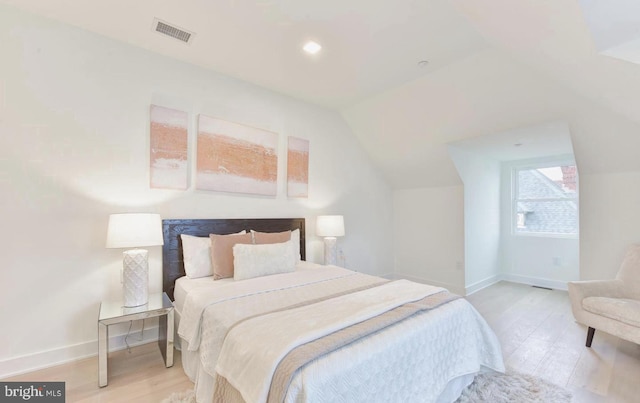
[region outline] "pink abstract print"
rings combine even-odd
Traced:
[[[287,193],[289,197],[308,197],[308,181],[309,159],[309,141],[291,136],[288,139],[287,168]]]
[[[200,115],[198,123],[197,154],[197,170],[196,185],[197,189],[239,193],[275,196],[277,192],[277,161],[278,135],[272,132],[218,119]]]
[[[183,190],[188,189],[188,173],[187,142],[188,116],[186,112],[175,110],[154,105],[151,105],[150,115],[151,119],[150,136],[150,188],[178,189]]]

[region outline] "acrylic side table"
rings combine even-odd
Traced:
[[[174,308],[172,303],[166,293],[158,293],[154,294],[150,294],[148,303],[137,307],[123,307],[123,301],[116,301],[102,302],[98,319],[99,347],[99,387],[107,386],[108,382],[108,326],[114,324],[155,317],[159,317],[159,336],[158,343],[167,368],[173,366],[174,332]]]

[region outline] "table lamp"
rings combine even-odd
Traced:
[[[327,265],[335,265],[337,261],[337,249],[336,245],[337,241],[336,237],[343,236],[345,235],[344,220],[342,215],[327,215],[323,216],[318,216],[316,223],[316,234],[319,236],[324,237],[324,263]]]
[[[139,247],[164,245],[160,214],[136,213],[125,213],[123,214],[111,214],[109,219],[106,248],[134,248],[123,252],[123,295],[125,307],[133,307],[143,305],[148,302],[148,251]]]

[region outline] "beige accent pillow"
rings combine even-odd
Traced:
[[[187,277],[192,278],[199,278],[213,275],[211,256],[211,240],[209,236],[203,237],[194,236],[185,234],[181,234],[183,258],[184,266]],[[246,230],[236,233],[239,234],[246,234]]]
[[[226,278],[234,277],[234,268],[233,264],[234,260],[233,251],[233,246],[237,244],[252,244],[252,234],[248,233],[246,234],[240,234],[222,235],[210,234],[211,246],[211,258],[214,280]]]
[[[267,233],[250,230],[253,236],[254,244],[265,244],[282,243],[290,240],[294,242],[292,242],[292,247],[297,260],[301,260],[300,247],[300,229],[296,229],[292,231],[287,231],[275,233]]]
[[[286,242],[290,240],[292,231],[288,231],[273,233],[258,232],[252,230],[253,239],[255,244],[267,244],[282,243]]]
[[[282,243],[251,245],[236,244],[233,248],[234,260],[234,280],[243,280],[258,277],[276,274],[294,272],[296,261],[291,239],[289,241]]]

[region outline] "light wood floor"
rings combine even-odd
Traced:
[[[510,370],[537,375],[569,389],[573,392],[575,403],[607,402],[640,402],[640,346],[597,331],[591,349],[584,347],[587,329],[573,321],[567,292],[546,290],[518,284],[502,282],[471,295],[468,299],[485,318],[497,334],[502,345],[505,363]],[[130,355],[126,350],[109,354],[109,385],[103,389],[97,386],[97,357],[90,358],[8,379],[12,381],[66,381],[67,402],[159,402],[174,392],[181,392],[193,386],[182,370],[180,352],[176,351],[175,364],[172,368],[166,369],[156,343],[133,348]]]
[[[159,403],[174,392],[181,392],[194,387],[182,370],[180,351],[176,350],[174,356],[174,366],[166,369],[157,343],[151,343],[131,348],[131,354],[125,350],[109,353],[109,370],[108,385],[102,388],[98,387],[98,361],[97,356],[3,380],[4,381],[66,381],[66,403],[101,403],[122,402]]]
[[[501,282],[476,293],[467,298],[485,318],[500,339],[506,366],[511,370],[538,376],[565,387],[572,391],[575,403],[608,402],[640,402],[640,345],[625,341],[597,330],[591,348],[585,348],[586,328],[574,321],[567,292],[554,290],[547,290],[519,284]]]

